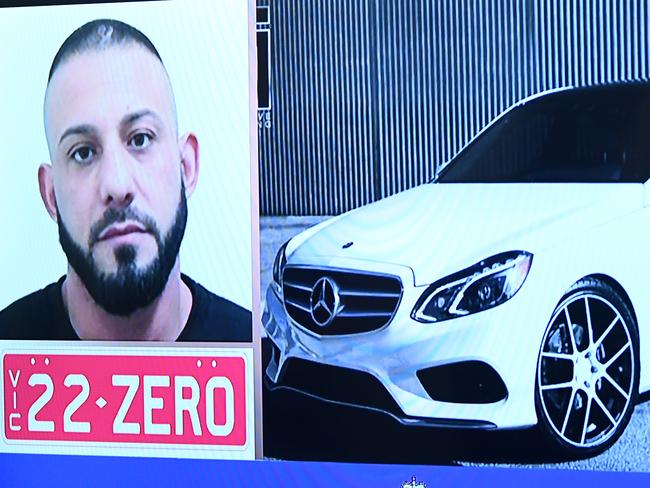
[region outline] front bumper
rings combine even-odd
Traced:
[[[486,430],[497,428],[492,422],[425,417],[415,417],[406,415],[399,407],[388,392],[374,376],[358,371],[298,360],[298,365],[294,359],[286,361],[277,382],[272,382],[268,372],[278,371],[279,349],[269,340],[271,344],[267,353],[268,359],[265,363],[267,372],[264,376],[265,387],[269,390],[287,390],[309,396],[318,400],[339,405],[361,408],[387,414],[404,425],[444,428],[456,428]]]
[[[537,421],[534,402],[535,373],[539,347],[549,312],[540,309],[540,301],[535,299],[534,286],[525,287],[512,299],[499,307],[466,317],[433,324],[423,324],[410,319],[410,312],[425,287],[405,287],[400,307],[388,326],[378,331],[342,336],[317,336],[294,323],[288,316],[281,300],[271,286],[267,292],[263,323],[268,337],[273,343],[273,353],[265,371],[265,380],[270,388],[289,388],[320,399],[386,412],[405,424],[474,428],[516,428],[534,425]],[[417,373],[432,367],[474,361],[489,366],[505,384],[507,395],[491,403],[464,403],[434,400],[427,392]]]

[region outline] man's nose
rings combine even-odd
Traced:
[[[120,145],[116,145],[105,147],[102,156],[100,163],[99,186],[100,196],[104,204],[108,207],[124,208],[130,205],[134,198],[134,193],[135,187],[133,175],[133,163],[127,150]]]

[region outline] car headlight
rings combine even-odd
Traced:
[[[513,297],[522,286],[528,274],[532,261],[532,254],[524,251],[510,251],[493,256],[461,271],[436,282],[427,288],[416,304],[411,315],[413,319],[422,322],[437,322],[451,319],[475,313],[498,306]]]
[[[290,241],[286,241],[279,249],[274,260],[273,267],[273,281],[272,285],[279,296],[283,295],[282,294],[282,275],[287,261],[286,256],[286,248],[289,242]]]

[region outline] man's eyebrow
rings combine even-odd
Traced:
[[[129,125],[144,117],[150,116],[158,122],[162,124],[162,120],[155,111],[144,109],[124,116],[121,121],[121,125]],[[59,146],[65,138],[74,135],[91,135],[97,132],[94,126],[87,124],[82,124],[68,128],[62,135],[58,143]]]
[[[158,114],[153,111],[148,109],[144,109],[127,115],[123,117],[121,121],[121,125],[129,125],[144,117],[148,116],[154,118],[157,122],[162,123],[162,119],[158,115]]]
[[[88,135],[95,134],[96,130],[93,126],[86,124],[83,124],[75,126],[66,129],[60,138],[58,145],[60,145],[65,138],[72,135]]]

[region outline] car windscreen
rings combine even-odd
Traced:
[[[650,89],[647,85],[631,85],[569,90],[534,99],[506,113],[449,162],[435,181],[443,183],[462,183],[500,182],[509,183],[532,182],[645,182],[650,176]]]

